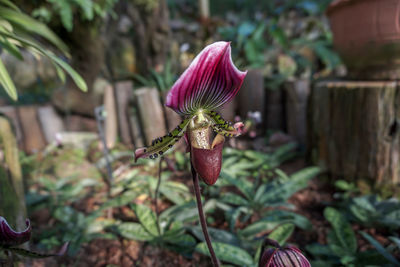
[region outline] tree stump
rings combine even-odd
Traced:
[[[25,202],[25,198],[22,173],[19,160],[17,143],[10,123],[5,117],[0,116],[0,148],[3,152],[4,158],[0,156],[0,215],[4,216],[12,226],[16,226],[16,229],[25,229],[26,227],[25,221],[27,217]]]
[[[400,101],[399,86],[397,82],[352,82],[340,81],[338,82],[321,82],[316,84],[312,91],[309,108],[309,133],[310,155],[313,162],[326,167],[333,177],[340,177],[350,179],[367,179],[378,184],[400,184],[399,171],[399,157],[400,149],[399,145]]]

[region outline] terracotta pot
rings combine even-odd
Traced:
[[[336,0],[328,7],[327,14],[329,18],[334,37],[334,45],[340,54],[350,73],[358,78],[387,79],[396,79],[400,78],[400,0]]]

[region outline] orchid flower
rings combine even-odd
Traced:
[[[31,230],[32,230],[30,222],[27,218],[26,223],[26,229],[22,231],[18,232],[12,229],[6,220],[6,219],[0,216],[0,250],[7,250],[15,253],[20,255],[32,258],[43,258],[55,256],[60,256],[64,255],[67,250],[68,246],[68,242],[64,244],[57,254],[42,254],[16,247],[29,241],[31,237]]]
[[[4,218],[0,216],[0,247],[9,247],[16,246],[20,245],[29,241],[31,236],[31,225],[29,220],[26,220],[26,224],[27,228],[24,230],[20,232],[15,231],[12,229]]]
[[[302,253],[299,249],[293,246],[281,247],[276,241],[269,239],[265,239],[264,243],[261,256],[259,262],[258,267],[311,267],[311,265],[307,259]],[[266,244],[272,246],[272,248],[265,249]]]
[[[155,159],[161,156],[175,144],[179,139],[185,135],[191,155],[192,164],[203,180],[210,185],[215,184],[221,169],[222,149],[225,137],[235,137],[240,135],[243,123],[237,123],[233,126],[222,118],[215,110],[219,107],[232,100],[240,88],[247,73],[238,70],[232,62],[230,43],[221,41],[207,46],[197,56],[190,65],[175,83],[169,92],[166,99],[166,106],[172,109],[185,119],[171,132],[164,136],[153,140],[151,146],[137,149],[135,153],[135,160],[147,157],[151,159]],[[212,141],[213,131],[216,135]]]

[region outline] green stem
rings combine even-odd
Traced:
[[[157,226],[158,234],[161,235],[161,232],[159,222],[159,215],[158,204],[158,200],[159,190],[161,182],[162,164],[162,162],[163,158],[160,158],[158,172],[158,179],[156,188],[155,193],[154,203],[155,207],[156,218],[156,222]]]

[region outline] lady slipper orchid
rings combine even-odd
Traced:
[[[0,247],[6,247],[17,246],[22,244],[30,240],[31,234],[31,225],[29,220],[26,220],[26,224],[27,228],[24,230],[20,232],[15,231],[12,229],[4,218],[0,216]]]
[[[13,230],[9,225],[5,218],[0,215],[0,250],[7,250],[20,255],[32,258],[45,258],[55,256],[61,256],[65,254],[68,248],[68,242],[63,245],[59,251],[55,254],[42,254],[16,247],[29,241],[31,237],[31,230],[32,230],[30,222],[27,218],[26,223],[27,228],[20,232]]]
[[[171,108],[180,115],[184,117],[183,121],[171,132],[164,136],[153,140],[151,146],[137,149],[135,153],[135,160],[146,157],[153,159],[160,157],[177,142],[186,133],[192,164],[203,180],[210,185],[215,183],[221,170],[222,154],[222,149],[225,137],[235,137],[241,134],[242,123],[237,123],[233,126],[222,118],[215,110],[232,99],[240,88],[247,73],[238,70],[232,62],[230,43],[221,41],[205,47],[175,83],[167,95],[166,106]],[[217,133],[213,139],[213,132]]]
[[[275,241],[267,238],[264,242],[263,249],[267,245],[273,246],[273,248],[264,249],[260,258],[258,266],[261,267],[311,267],[311,265],[307,259],[302,253],[299,249],[293,246],[282,247]]]

